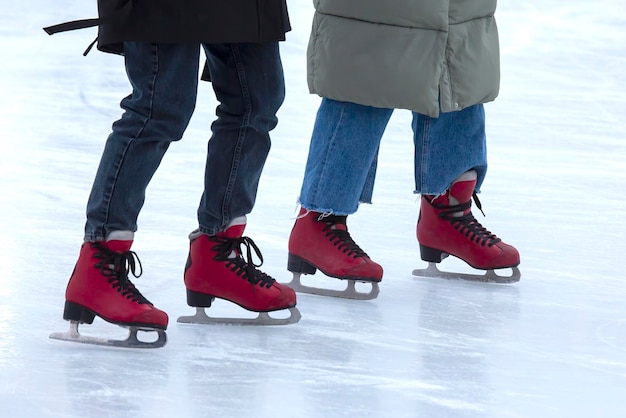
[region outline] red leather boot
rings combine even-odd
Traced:
[[[302,208],[293,228],[289,240],[288,270],[295,273],[314,274],[318,269],[328,276],[341,279],[374,282],[381,282],[383,274],[383,270],[381,266],[373,261],[353,240],[350,235],[346,224],[347,216],[325,215]]]
[[[419,243],[422,260],[435,263],[439,263],[449,254],[461,259],[475,269],[488,270],[517,267],[521,261],[518,251],[512,246],[505,243],[495,235],[483,227],[474,217],[471,212],[471,201],[476,183],[476,175],[475,171],[469,171],[456,180],[447,192],[440,196],[421,196],[420,214],[417,226],[417,238]]]
[[[66,300],[63,318],[71,322],[70,333],[53,333],[50,338],[94,344],[127,347],[153,348],[163,346],[167,340],[164,331],[169,323],[167,314],[153,306],[139,291],[127,277],[130,272],[137,278],[142,273],[136,274],[135,270],[139,261],[134,252],[130,251],[132,240],[112,240],[100,242],[87,242],[82,245],[78,260],[66,289]],[[127,340],[120,341],[81,336],[78,332],[78,324],[91,324],[96,315],[107,321],[129,329],[131,333]],[[137,330],[148,331],[157,331],[158,341],[145,343],[137,339]]]
[[[258,247],[250,238],[242,236],[246,225],[242,223],[233,225],[213,236],[202,234],[192,234],[188,259],[185,271],[184,280],[187,291],[187,302],[189,306],[200,308],[210,307],[215,298],[224,299],[239,305],[247,310],[257,312],[269,312],[290,309],[292,316],[288,321],[273,322],[266,314],[257,318],[261,325],[292,323],[300,319],[296,306],[296,294],[291,288],[280,284],[273,278],[257,269],[260,265],[255,265],[252,260],[252,250],[262,260]],[[225,319],[210,318],[203,316],[204,308],[199,317],[181,317],[178,322],[200,322],[247,323],[254,324],[254,321],[239,320],[235,318]]]

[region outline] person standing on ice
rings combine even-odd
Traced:
[[[366,299],[376,297],[384,271],[351,238],[346,225],[347,216],[356,212],[360,202],[371,203],[379,144],[394,108],[413,111],[415,193],[421,194],[420,215],[417,225],[417,234],[422,260],[437,264],[450,253],[477,269],[488,270],[492,274],[461,277],[479,280],[519,281],[519,253],[483,227],[471,214],[471,200],[479,190],[487,170],[484,103],[495,99],[499,89],[499,48],[495,18],[496,0],[402,1],[359,0],[352,1],[316,0],[312,32],[308,48],[308,83],[310,91],[323,98],[317,114],[299,200],[301,209],[289,238],[288,270],[295,274],[290,285],[298,291],[335,296]],[[342,292],[305,287],[300,281],[300,274],[314,274],[318,269],[330,277],[349,280],[349,288]],[[355,292],[354,281],[372,282],[372,291],[366,294]],[[504,278],[492,272],[502,268],[514,268],[513,276]]]
[[[88,201],[84,240],[77,263],[67,286],[63,318],[71,322],[70,332],[50,337],[106,345],[153,347],[165,344],[168,315],[148,301],[129,280],[128,275],[141,275],[140,262],[131,248],[147,186],[171,143],[182,138],[196,105],[200,49],[207,55],[204,76],[210,78],[219,103],[209,142],[204,178],[205,186],[197,209],[198,229],[190,234],[190,250],[184,276],[188,305],[199,308],[199,315],[216,298],[225,299],[260,314],[257,320],[264,324],[294,323],[299,320],[295,292],[259,270],[252,259],[253,251],[262,260],[259,250],[251,239],[243,236],[247,214],[253,210],[260,176],[270,148],[270,132],[277,124],[276,113],[284,101],[285,88],[278,43],[290,29],[285,0],[266,0],[260,4],[243,0],[220,2],[190,1],[181,6],[170,0],[136,2],[99,0],[99,21],[77,21],[46,28],[48,34],[99,24],[98,50],[123,55],[132,93],[122,100],[123,115],[112,125]],[[95,316],[130,329],[129,340],[112,342],[81,336],[78,332],[78,323],[92,323]],[[137,330],[158,331],[158,342],[145,343],[137,339]],[[186,318],[186,322],[231,322],[229,318],[208,318],[205,314]],[[289,319],[272,319],[266,313],[286,309],[292,311]],[[232,322],[255,322],[251,320],[233,318]]]

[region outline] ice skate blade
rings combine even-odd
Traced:
[[[49,338],[57,340],[104,346],[120,348],[159,348],[164,346],[167,341],[167,337],[165,331],[160,329],[129,327],[129,337],[125,340],[115,340],[81,335],[78,331],[78,322],[74,321],[70,321],[70,330],[67,332],[62,332],[52,333]],[[152,331],[157,332],[158,339],[153,342],[145,342],[138,339],[136,334],[140,331]]]
[[[439,270],[436,264],[437,263],[429,262],[427,269],[416,269],[411,273],[415,276],[426,277],[461,280],[488,283],[498,283],[502,284],[519,282],[521,275],[519,267],[512,267],[511,275],[507,276],[498,275],[494,270],[488,270],[483,274],[471,274],[446,272]]]
[[[351,280],[347,279],[348,283],[346,288],[343,290],[339,290],[319,288],[307,286],[301,283],[301,274],[297,273],[293,273],[293,277],[290,283],[285,283],[283,284],[290,287],[295,291],[301,293],[333,297],[358,300],[370,300],[374,299],[379,295],[380,291],[378,282],[363,282],[366,283],[370,283],[372,287],[369,292],[360,292],[356,290],[356,280]]]
[[[234,325],[249,325],[256,326],[287,325],[297,323],[301,318],[301,314],[296,307],[288,308],[291,315],[287,318],[274,318],[270,316],[268,312],[259,312],[257,318],[217,318],[211,317],[206,314],[205,308],[201,307],[196,307],[196,314],[191,316],[182,316],[177,319],[177,322],[181,323],[196,324],[211,324]]]

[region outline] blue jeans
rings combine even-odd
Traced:
[[[318,212],[348,215],[356,212],[359,202],[371,204],[380,142],[393,110],[359,105],[352,103],[323,99],[318,112],[313,132],[299,201],[304,208]],[[478,173],[477,192],[484,179],[487,168],[484,107],[479,104],[457,112],[443,113],[436,119],[414,112],[412,123],[415,152],[414,161],[415,193],[438,195],[444,193],[458,176],[472,168]]]
[[[124,112],[119,120],[114,123],[103,152],[88,202],[85,241],[103,240],[113,231],[136,231],[138,215],[144,203],[146,189],[171,142],[181,139],[195,108],[197,95],[200,44],[156,44],[131,42],[124,45],[126,71],[132,87],[132,94],[120,101]],[[277,125],[276,113],[283,103],[285,90],[278,43],[255,44],[203,44],[214,90],[219,103],[216,120],[211,125],[212,135],[208,144],[204,189],[197,212],[200,232],[212,234],[224,229],[232,219],[250,213],[254,205],[260,176],[270,148],[269,132]]]

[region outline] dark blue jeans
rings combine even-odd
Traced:
[[[200,44],[172,44],[126,43],[124,47],[126,69],[133,93],[120,102],[124,112],[121,118],[113,124],[112,132],[107,140],[87,205],[86,241],[104,240],[113,231],[136,232],[139,213],[144,203],[146,189],[171,142],[180,139],[188,125],[196,104],[200,50]],[[270,148],[269,132],[277,125],[276,113],[283,103],[285,91],[282,64],[280,60],[278,43],[256,44],[202,44],[206,55],[213,87],[219,103],[208,146],[205,176],[205,186],[197,213],[200,232],[214,234],[223,229],[232,219],[250,213],[254,205],[260,176]]]

